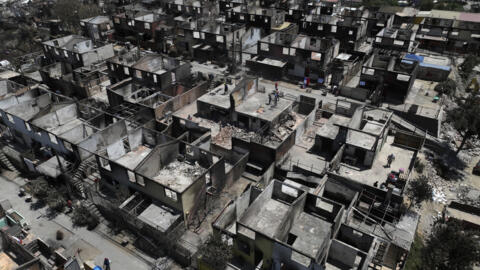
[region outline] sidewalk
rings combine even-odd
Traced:
[[[46,217],[47,206],[41,209],[35,210],[30,209],[30,203],[26,203],[23,198],[18,196],[19,185],[23,182],[19,177],[13,182],[0,176],[0,198],[9,200],[12,206],[24,216],[30,226],[30,232],[45,241],[54,242],[65,249],[66,255],[74,255],[80,248],[80,258],[84,261],[89,260],[93,260],[96,264],[101,266],[105,257],[109,258],[112,262],[111,269],[133,269],[144,270],[151,269],[150,264],[98,233],[94,231],[89,231],[83,227],[74,227],[69,217],[63,214],[60,214],[52,219]],[[64,233],[64,239],[60,241],[55,240],[56,230],[62,230]]]

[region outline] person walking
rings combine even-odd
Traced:
[[[395,160],[395,156],[392,154],[394,153],[390,154],[387,158],[387,167],[390,168],[392,162]]]
[[[104,259],[104,264],[103,266],[105,270],[109,270],[111,269],[110,266],[111,261],[107,258]]]

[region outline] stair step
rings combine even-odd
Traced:
[[[262,172],[263,168],[260,168],[262,167],[256,165],[252,163],[247,162],[246,166],[250,167],[251,168],[252,168],[257,171]]]
[[[249,180],[256,182],[260,181],[261,177],[254,175],[248,172],[244,171],[242,174],[243,177]]]

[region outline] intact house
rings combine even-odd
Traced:
[[[92,41],[91,39],[75,35],[71,35],[43,42],[42,45],[45,57],[51,63],[56,62],[60,62],[64,63],[67,72],[70,73],[77,68],[91,65],[105,60],[114,56],[113,45],[111,44],[106,44],[99,42]]]
[[[383,28],[376,36],[373,43],[373,47],[376,48],[395,51],[402,52],[411,52],[415,51],[416,47],[415,37],[416,31],[410,24],[410,27],[402,28]]]
[[[389,55],[385,55],[374,53],[364,64],[360,76],[359,86],[357,87],[370,90],[370,98],[374,103],[382,100],[396,104],[403,103],[410,91],[416,78],[419,64],[417,61],[412,61]]]
[[[256,27],[262,29],[265,33],[269,34],[275,28],[283,25],[285,21],[285,11],[279,10],[272,8],[263,8],[255,6],[249,6],[241,5],[231,9],[227,11],[225,22],[244,24],[248,27]]]
[[[175,83],[190,78],[190,64],[173,58],[145,52],[141,51],[135,48],[130,51],[112,58],[107,61],[107,65],[110,79],[113,84],[132,77],[134,81],[139,82],[144,85],[157,87],[161,90],[166,88]]]
[[[247,66],[253,71],[269,77],[280,78],[287,75],[299,78],[309,77],[314,82],[321,84],[328,83],[327,78],[329,72],[327,68],[329,63],[338,55],[340,47],[340,43],[337,39],[313,37],[301,34],[297,35],[277,32],[264,37],[257,43],[257,56],[247,61]]]
[[[299,24],[299,32],[311,36],[331,37],[340,41],[340,47],[341,49],[350,51],[359,49],[366,39],[367,27],[367,22],[359,18],[344,16],[339,16],[320,14],[322,15],[307,15]]]
[[[229,266],[234,269],[327,269],[366,269],[370,267],[389,267],[393,269],[403,266],[413,240],[418,222],[419,216],[411,212],[401,215],[376,206],[371,213],[365,207],[383,202],[396,210],[402,202],[400,197],[389,197],[388,193],[382,191],[367,189],[354,183],[347,179],[329,175],[321,179],[321,183],[314,193],[309,192],[306,186],[274,180],[263,191],[251,186],[237,199],[228,203],[224,209],[212,223],[214,233],[229,241],[233,249],[233,258]]]
[[[232,56],[232,50],[241,50],[242,41],[241,40],[246,31],[245,24],[218,22],[207,19],[199,19],[197,20],[187,21],[177,26],[176,35],[177,39],[175,43],[178,50],[184,51],[191,57],[200,61],[207,60],[224,60]]]
[[[101,40],[105,41],[106,40],[111,40],[113,37],[113,23],[109,16],[97,16],[89,18],[80,20],[80,25],[82,28],[83,35],[88,37],[96,41]]]

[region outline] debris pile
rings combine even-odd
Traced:
[[[161,169],[155,178],[167,177],[178,179],[194,179],[201,175],[206,169],[202,167],[196,162],[192,164],[185,162],[177,161],[177,160],[170,163],[166,166]]]
[[[254,132],[249,132],[241,128],[236,127],[229,124],[225,126],[220,128],[219,132],[211,139],[214,144],[222,146],[228,149],[231,149],[232,145],[231,139],[233,137],[248,141],[253,140],[251,141],[259,142],[261,139],[259,135]]]
[[[294,127],[297,121],[297,115],[293,112],[291,112],[283,119],[272,129],[271,129],[266,137],[267,142],[268,141],[277,142],[282,142],[286,135],[290,134],[294,129]]]
[[[434,201],[438,203],[446,204],[447,202],[446,196],[444,192],[440,189],[433,188],[433,195],[432,197],[433,201]]]

